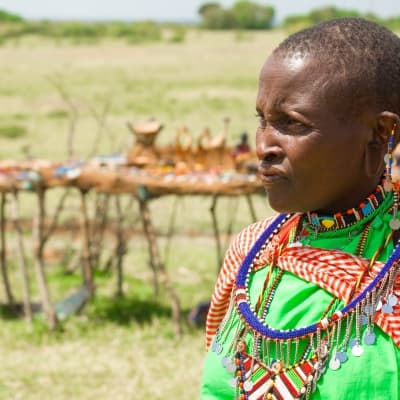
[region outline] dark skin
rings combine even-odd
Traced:
[[[260,118],[260,124],[256,136],[256,149],[260,164],[259,170],[261,179],[267,192],[269,202],[272,208],[280,212],[297,212],[318,211],[322,213],[332,213],[344,211],[358,205],[375,189],[385,169],[384,156],[387,151],[387,142],[393,127],[396,126],[396,141],[398,136],[399,116],[391,112],[370,107],[355,112],[345,105],[347,99],[351,99],[350,94],[338,94],[337,86],[344,87],[335,83],[335,78],[326,76],[321,65],[309,56],[297,56],[287,57],[272,55],[261,69],[256,107]]]

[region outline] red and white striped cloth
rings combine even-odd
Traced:
[[[359,277],[368,266],[368,260],[337,250],[329,250],[304,246],[286,247],[278,258],[276,254],[277,248],[280,241],[279,233],[254,263],[255,268],[266,265],[275,259],[279,267],[284,270],[289,271],[305,280],[318,285],[347,303],[350,299],[356,282]],[[206,343],[208,348],[217,329],[227,310],[237,271],[242,261],[256,240],[269,224],[272,219],[267,219],[249,226],[238,235],[228,250],[214,290],[207,319],[206,332]],[[375,323],[392,338],[396,345],[400,347],[400,300],[391,314],[377,313]],[[384,264],[380,262],[376,262],[370,272],[364,275],[357,293],[363,290],[372,280],[381,269]],[[400,299],[400,276],[398,276],[394,289],[394,294]],[[288,225],[296,222],[293,218],[286,224]]]

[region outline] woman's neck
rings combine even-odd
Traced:
[[[346,228],[368,217],[379,207],[390,192],[386,192],[383,185],[383,179],[371,191],[367,192],[365,196],[357,203],[351,203],[356,205],[337,212],[327,211],[314,211],[306,213],[309,225],[315,229],[320,230],[330,230]]]

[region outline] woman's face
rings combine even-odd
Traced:
[[[316,63],[304,57],[283,58],[274,54],[267,61],[261,70],[256,108],[260,118],[260,124],[256,136],[256,145],[257,155],[260,161],[260,177],[267,192],[269,202],[272,208],[281,212],[303,212],[315,210],[327,212],[339,212],[358,205],[369,193],[366,189],[365,156],[366,142],[371,135],[372,119],[362,112],[356,117],[346,109],[344,105],[348,99],[339,97],[337,88],[332,81],[335,77],[326,76]],[[377,182],[371,182],[368,190],[372,190]]]

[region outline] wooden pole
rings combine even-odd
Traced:
[[[96,193],[96,203],[94,219],[94,223],[92,227],[91,234],[91,252],[92,264],[93,268],[97,268],[100,266],[101,256],[103,248],[103,243],[108,220],[108,216],[109,202],[110,195],[107,193]]]
[[[218,269],[218,272],[222,265],[223,259],[222,255],[221,240],[220,235],[217,218],[216,215],[216,207],[218,199],[218,195],[213,195],[212,202],[212,206],[211,204],[210,210],[212,217],[213,227],[215,240],[216,244],[217,258],[217,271]]]
[[[0,258],[1,272],[5,291],[7,302],[10,307],[14,308],[15,304],[14,298],[9,280],[7,268],[6,251],[6,219],[5,215],[6,195],[5,193],[1,193],[0,212],[0,223],[1,249]]]
[[[237,214],[239,203],[239,198],[237,197],[232,197],[228,200],[230,200],[230,210],[228,211],[230,216],[229,222],[228,222],[226,230],[226,239],[225,243],[224,248],[228,248],[231,238],[235,221]]]
[[[19,267],[21,277],[23,293],[23,305],[24,315],[26,322],[30,324],[32,322],[32,318],[31,299],[29,281],[29,276],[26,263],[25,249],[24,245],[22,229],[19,222],[19,213],[18,196],[18,192],[14,191],[12,194],[11,210],[12,209],[11,215],[17,241],[17,260]]]
[[[146,200],[138,199],[140,208],[140,212],[143,225],[144,232],[147,239],[149,250],[150,262],[154,269],[154,272],[160,273],[161,280],[169,294],[171,303],[173,324],[174,331],[177,336],[181,336],[180,313],[180,300],[172,285],[164,265],[161,260],[155,232],[151,220],[150,211]]]
[[[176,218],[178,207],[178,203],[180,202],[181,198],[180,196],[176,196],[173,204],[173,208],[171,213],[170,218],[168,229],[166,237],[166,243],[164,253],[164,257],[165,263],[168,263],[169,254],[170,254],[171,243],[172,237],[174,233]]]
[[[34,258],[35,271],[37,278],[39,290],[42,300],[43,309],[47,317],[48,324],[50,329],[54,330],[57,325],[57,317],[52,303],[44,268],[44,260],[43,258],[45,241],[44,232],[45,206],[45,189],[41,187],[37,188],[38,204],[38,210],[33,222],[33,236]]]
[[[139,199],[139,209],[140,217],[142,221],[142,225],[148,245],[149,257],[149,262],[153,275],[152,283],[153,285],[153,294],[157,297],[159,293],[158,265],[161,261],[161,258],[159,252],[156,240],[156,236],[152,228],[152,224],[150,216],[150,211],[147,204],[145,200]]]
[[[89,221],[87,207],[87,192],[80,189],[81,199],[81,226],[83,246],[82,249],[82,257],[83,265],[82,263],[83,280],[85,284],[89,290],[91,296],[93,296],[95,287],[94,286],[93,273],[91,261],[90,240],[90,234]]]
[[[117,194],[115,197],[115,201],[117,217],[117,225],[116,230],[117,244],[116,253],[117,259],[116,263],[117,275],[117,293],[116,291],[117,296],[123,296],[123,259],[126,252],[126,246],[123,229],[123,225],[124,217],[121,208],[120,196]]]

